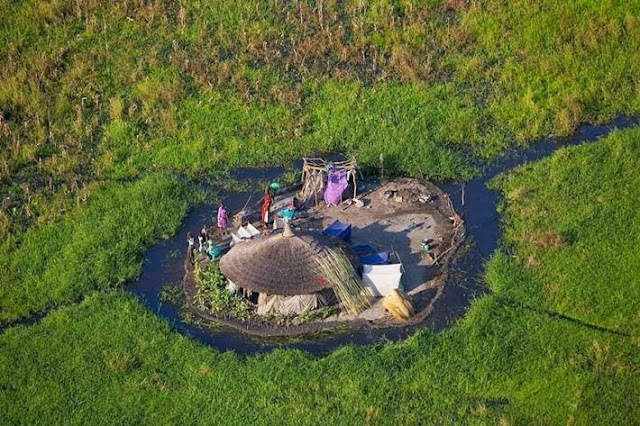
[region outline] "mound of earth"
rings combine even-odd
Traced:
[[[403,178],[381,183],[369,182],[359,185],[364,190],[356,199],[348,199],[336,206],[321,205],[308,207],[294,223],[294,230],[320,233],[336,220],[352,225],[351,246],[367,244],[380,251],[389,250],[391,263],[401,263],[403,272],[402,287],[410,297],[416,313],[409,321],[400,322],[393,319],[382,306],[382,298],[378,298],[371,307],[355,316],[342,312],[323,318],[302,323],[294,319],[286,324],[255,315],[243,320],[224,315],[216,316],[192,308],[193,313],[200,318],[250,334],[261,336],[296,336],[336,327],[373,327],[404,326],[422,321],[429,315],[443,290],[449,259],[464,239],[464,225],[452,206],[448,196],[436,186],[428,181]],[[191,262],[186,262],[184,288],[187,299],[192,302],[196,292]],[[284,192],[276,198],[273,208],[275,212],[290,204],[297,191],[293,189]],[[425,242],[432,248],[428,255],[422,250]]]

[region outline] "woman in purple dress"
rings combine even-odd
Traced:
[[[226,207],[221,203],[218,209],[217,216],[217,225],[222,231],[226,230],[226,229],[228,225],[228,213]]]

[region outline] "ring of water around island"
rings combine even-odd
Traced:
[[[163,285],[169,284],[180,291],[184,274],[185,243],[188,230],[200,230],[204,224],[212,224],[215,213],[215,206],[205,205],[191,211],[174,237],[153,246],[147,251],[139,279],[128,285],[127,289],[138,296],[146,306],[171,324],[173,329],[202,343],[220,350],[232,350],[239,354],[251,354],[268,352],[278,348],[297,348],[313,354],[326,354],[343,345],[368,345],[402,340],[418,330],[439,331],[464,316],[473,299],[482,295],[484,288],[482,284],[483,264],[498,247],[500,235],[500,222],[496,207],[500,201],[499,194],[487,187],[487,182],[497,175],[529,162],[538,161],[564,146],[593,142],[615,130],[638,126],[640,119],[622,117],[604,125],[584,125],[570,138],[559,140],[551,138],[541,140],[527,148],[515,150],[485,167],[482,174],[464,184],[450,183],[440,187],[449,197],[455,209],[464,218],[467,237],[464,243],[450,260],[445,284],[432,312],[421,322],[403,327],[363,327],[351,326],[345,330],[337,328],[328,333],[319,332],[308,338],[264,339],[239,332],[228,327],[214,326],[195,320],[193,316],[185,316],[179,304],[163,301],[161,296]],[[238,169],[231,177],[241,181],[257,180],[262,182],[276,180],[287,170],[283,167]],[[223,191],[218,194],[231,211],[241,210],[249,196],[260,197],[260,189],[256,191]]]

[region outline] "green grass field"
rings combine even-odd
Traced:
[[[355,155],[365,171],[375,171],[382,153],[387,171],[442,181],[471,178],[489,160],[548,135],[569,135],[580,122],[604,122],[622,114],[640,114],[640,2],[582,0],[574,2],[467,0],[204,2],[135,1],[131,2],[0,0],[0,326],[50,309],[39,324],[7,328],[0,336],[0,424],[22,423],[385,424],[541,424],[628,425],[640,423],[640,261],[637,249],[640,237],[640,130],[626,130],[590,145],[559,150],[550,158],[499,177],[491,184],[503,194],[504,246],[486,265],[487,294],[474,302],[468,315],[443,333],[421,332],[403,343],[366,348],[344,348],[320,360],[295,350],[244,358],[203,347],[177,333],[120,288],[138,275],[146,247],[173,234],[190,207],[212,197],[192,190],[194,180],[221,179],[231,167],[282,163],[305,154],[338,150]]]
[[[145,246],[161,239],[166,239],[174,233],[188,209],[203,196],[170,175],[151,174],[134,183],[126,184],[111,183],[87,192],[87,198],[81,207],[77,207],[62,220],[51,225],[32,228],[23,234],[19,248],[5,253],[0,258],[0,324],[12,321],[58,304],[80,299],[86,293],[96,289],[113,288],[139,276]]]
[[[56,310],[37,325],[12,327],[0,336],[0,404],[8,422],[32,423],[43,419],[55,423],[317,424],[320,418],[324,424],[637,424],[640,420],[640,336],[637,324],[639,276],[635,235],[640,231],[638,168],[640,164],[640,130],[622,131],[591,145],[560,150],[550,158],[497,179],[493,184],[505,194],[505,242],[513,247],[512,257],[497,253],[488,264],[487,281],[490,293],[475,301],[466,317],[441,333],[420,332],[404,343],[365,348],[346,347],[320,359],[291,350],[244,358],[203,347],[169,329],[168,325],[123,291],[95,292],[80,304]],[[598,249],[598,269],[585,263],[596,240]],[[539,237],[547,234],[570,235],[561,243]],[[569,266],[581,272],[566,273]]]
[[[640,181],[638,154],[640,150],[640,130],[613,133],[606,142],[579,149],[560,149],[550,160],[520,169],[495,181],[495,185],[503,191],[505,201],[504,211],[506,227],[503,243],[514,248],[513,257],[497,254],[489,265],[488,276],[491,287],[499,294],[513,299],[537,309],[550,310],[580,321],[624,333],[640,336],[640,250],[640,198],[638,192]]]
[[[439,179],[464,178],[474,172],[470,160],[492,158],[514,145],[525,145],[542,136],[570,134],[581,121],[605,121],[618,115],[640,113],[640,51],[640,1],[478,1],[474,0],[265,2],[108,2],[97,0],[79,2],[2,0],[0,30],[0,197],[10,197],[0,215],[0,235],[15,243],[22,231],[50,213],[49,206],[59,193],[78,193],[95,181],[138,178],[151,171],[180,172],[196,178],[215,175],[219,170],[246,164],[277,164],[305,153],[339,149],[356,155],[366,170],[374,169],[382,152],[390,171]]]

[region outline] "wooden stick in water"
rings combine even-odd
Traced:
[[[241,210],[242,211],[244,211],[249,203],[252,197],[252,194],[250,194],[246,202]]]

